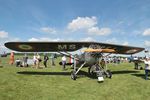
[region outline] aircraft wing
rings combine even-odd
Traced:
[[[132,54],[137,53],[143,50],[144,50],[144,48],[138,47],[128,46],[112,44],[103,43],[95,42],[9,42],[5,43],[5,46],[10,49],[21,52],[55,52],[64,51],[62,52],[69,51],[75,51],[80,49],[84,47],[92,47],[93,49],[95,46],[97,50],[97,46],[99,49],[104,49],[106,50],[102,50],[106,53],[125,54]],[[114,52],[109,52],[112,51]]]

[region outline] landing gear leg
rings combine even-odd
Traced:
[[[92,66],[88,68],[88,74],[90,75],[94,75],[93,66]]]
[[[75,73],[75,71],[72,71],[71,74],[71,79],[76,80],[77,76]]]
[[[76,72],[76,64],[74,67],[74,71],[71,72],[71,79],[76,80],[77,76],[77,74],[80,70],[86,63],[85,61],[81,66],[81,68],[80,66]]]

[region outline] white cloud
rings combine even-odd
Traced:
[[[94,41],[94,39],[90,37],[85,38],[81,39],[81,41]]]
[[[8,32],[4,31],[0,31],[0,38],[7,38],[8,36]]]
[[[126,40],[123,44],[124,45],[128,45],[129,44]]]
[[[114,44],[112,43],[117,44],[118,42],[119,41],[115,38],[110,39],[106,40],[106,43]]]
[[[42,27],[40,30],[43,32],[51,34],[55,34],[57,32],[54,28],[48,27]]]
[[[94,39],[90,37],[84,38],[83,38],[76,40],[70,38],[63,40],[65,39],[55,38],[48,38],[44,37],[40,38],[34,38],[34,37],[27,40],[30,42],[34,42],[41,41],[39,42],[52,41],[94,41]]]
[[[39,39],[35,38],[31,38],[27,41],[39,41]]]
[[[145,29],[143,33],[144,36],[150,36],[150,28],[146,29]]]
[[[88,33],[92,35],[94,34],[97,35],[109,35],[111,33],[111,29],[109,28],[101,28],[101,29],[97,27],[92,27],[88,29]]]
[[[94,17],[89,18],[91,17],[77,17],[77,18],[72,20],[68,25],[67,28],[72,31],[76,31],[82,29],[86,29],[92,27],[97,24],[97,18],[93,16]]]
[[[147,41],[145,41],[145,46],[148,47],[150,47],[150,41],[145,40]]]
[[[109,39],[104,42],[112,44],[125,45],[125,46],[129,45],[129,42],[127,41],[124,42],[120,40],[115,39],[117,38],[111,38],[113,39]]]
[[[96,17],[94,16],[92,17],[78,17],[75,19],[74,19],[68,24],[67,29],[68,29],[72,32],[79,31],[84,31],[84,32],[89,34],[90,35],[106,35],[104,36],[111,34],[111,29],[109,28],[104,27],[100,28],[97,26],[98,22]]]
[[[0,52],[4,52],[4,51],[8,53],[9,52],[13,51],[9,49],[4,46],[5,43],[8,42],[12,42],[10,41],[14,42],[15,41],[16,42],[21,40],[22,39],[11,37],[7,37],[9,38],[1,39],[0,44]]]
[[[12,42],[10,41],[14,42],[15,40],[15,42],[20,41],[22,40],[18,38],[10,38],[6,41]]]
[[[124,21],[122,20],[118,22],[118,25],[120,25],[124,23]]]
[[[6,52],[6,47],[4,45],[0,45],[0,49],[1,47],[0,53]]]
[[[48,38],[42,37],[44,38],[30,38],[28,41],[32,42],[37,41],[60,41],[62,40],[58,38],[54,39]]]

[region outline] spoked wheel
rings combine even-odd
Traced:
[[[73,70],[71,73],[71,79],[76,80],[77,76]]]
[[[107,70],[106,73],[106,77],[111,78],[112,78],[112,74],[110,70]]]

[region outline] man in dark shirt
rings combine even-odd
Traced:
[[[47,65],[47,60],[49,59],[47,55],[48,54],[44,54],[44,62],[43,62],[46,69]]]

